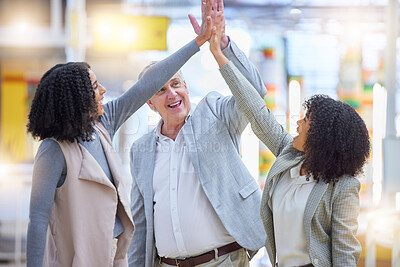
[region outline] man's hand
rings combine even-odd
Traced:
[[[223,0],[215,0],[213,3],[211,14],[212,25],[214,25],[217,12],[221,12],[223,16],[224,15],[224,9]],[[221,37],[221,50],[225,49],[228,45],[229,44],[229,40],[227,36],[225,34],[225,18],[226,17],[222,16],[221,25],[222,34]],[[201,31],[201,28],[198,23],[195,17],[191,14],[188,14],[189,18],[195,32],[195,33],[199,35]],[[204,4],[202,2],[202,19],[204,22],[204,17],[206,14],[207,10],[203,8]],[[203,22],[202,25],[203,27]]]
[[[202,12],[202,23],[200,27],[193,15],[189,14],[189,18],[195,30],[195,32],[198,36],[194,39],[199,47],[203,45],[205,42],[209,40],[211,36],[212,22],[211,15],[213,4],[213,0],[202,0],[202,6],[201,4]],[[195,24],[195,26],[192,21],[194,18]]]

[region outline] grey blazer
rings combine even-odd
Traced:
[[[195,171],[210,202],[227,230],[238,243],[245,248],[252,251],[257,250],[264,245],[266,238],[259,212],[261,201],[261,191],[257,183],[244,165],[239,154],[239,144],[241,134],[248,122],[244,114],[239,111],[233,96],[225,97],[215,92],[211,92],[203,99],[199,103],[195,109],[187,119],[181,130]],[[155,129],[138,140],[133,144],[130,152],[132,181],[131,200],[132,213],[135,224],[135,233],[128,252],[129,266],[153,266],[156,255],[154,242],[153,221],[153,178],[156,143]],[[253,84],[262,98],[266,94],[266,90],[257,70],[247,59],[232,41],[230,45],[223,53],[233,61],[236,65]]]
[[[356,266],[361,252],[361,246],[355,235],[358,227],[357,219],[359,211],[359,198],[360,182],[356,178],[349,176],[344,176],[336,183],[327,184],[321,181],[317,183],[311,192],[306,204],[303,224],[311,263],[315,266],[327,267],[332,266]],[[265,184],[261,208],[261,215],[268,238],[266,243],[266,247],[273,267],[276,261],[276,252],[274,236],[273,217],[269,192],[278,181],[283,173],[299,163],[303,158],[303,153],[292,147],[293,139],[277,121],[253,87],[230,61],[221,68],[222,75],[229,86],[237,102],[239,109],[244,112],[249,119],[254,132],[258,137],[271,151],[277,157],[269,172]]]

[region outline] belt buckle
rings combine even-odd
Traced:
[[[180,267],[180,262],[179,264],[178,259],[175,259],[176,266],[179,267]]]

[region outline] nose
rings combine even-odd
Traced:
[[[299,126],[300,126],[301,119],[297,120],[296,124]]]
[[[104,93],[106,93],[107,90],[106,89],[103,85],[99,84],[99,91],[102,96]]]
[[[177,95],[176,91],[170,88],[168,90],[168,98],[175,98]]]

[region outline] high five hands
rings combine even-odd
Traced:
[[[188,15],[189,18],[195,32],[200,38],[201,42],[208,35],[207,42],[211,36],[211,27],[215,24],[215,20],[218,12],[219,12],[223,15],[224,13],[224,9],[223,0],[202,0],[202,6],[201,4],[202,12],[202,23],[200,27],[195,17],[191,14]],[[220,23],[221,31],[221,35],[220,44],[221,50],[225,49],[229,45],[229,40],[225,33],[225,20],[224,16],[222,16]],[[210,16],[210,21],[209,20]]]

